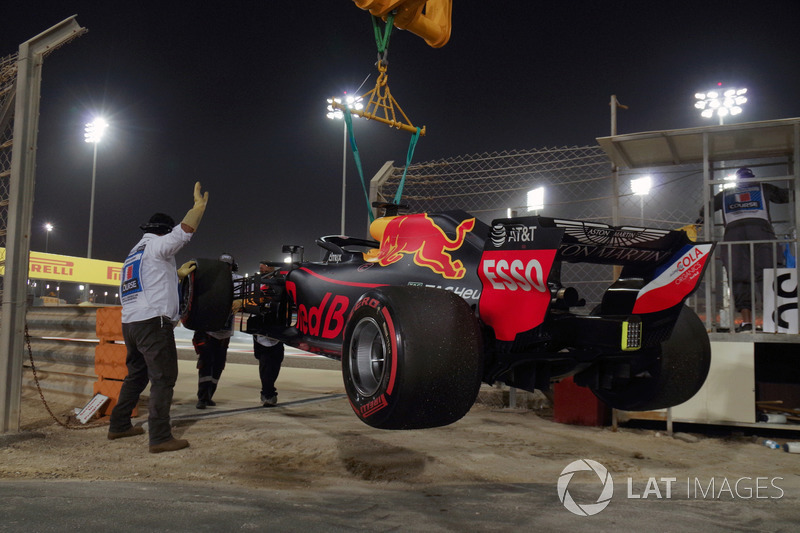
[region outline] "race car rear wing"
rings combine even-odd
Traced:
[[[691,243],[685,231],[656,229],[632,226],[612,226],[600,223],[555,218],[537,217],[540,228],[560,228],[565,231],[558,252],[558,260],[570,262],[584,262],[628,266],[652,267],[666,260],[678,250]]]
[[[560,263],[565,262],[619,265],[623,267],[616,281],[607,289],[601,304],[602,314],[623,316],[653,314],[668,310],[677,317],[676,310],[698,286],[714,247],[713,243],[691,241],[684,231],[625,226],[619,227],[591,222],[534,216],[494,220],[481,257],[479,272],[483,290],[480,302],[481,318],[493,327],[499,340],[513,340],[518,333],[530,330],[544,322],[550,302],[553,285],[560,285]]]

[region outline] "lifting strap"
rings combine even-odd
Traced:
[[[369,119],[374,119],[413,133],[410,141],[404,170],[394,198],[394,204],[399,204],[401,200],[406,177],[419,137],[425,133],[425,128],[414,127],[405,115],[388,90],[386,72],[387,64],[388,46],[394,21],[395,13],[391,12],[387,17],[385,28],[381,31],[379,22],[380,18],[373,15],[372,22],[378,53],[378,68],[380,73],[375,88],[366,94],[371,96],[365,112],[353,111],[356,115]],[[351,110],[348,105],[341,105],[332,100],[333,109],[339,109],[343,112],[349,141],[367,204],[367,208],[370,224],[375,218],[369,198],[369,193],[364,176],[362,165],[353,129]],[[395,106],[405,120],[405,123],[397,122],[394,112]],[[379,110],[383,110],[383,117],[377,116]]]
[[[369,196],[364,178],[361,161],[354,135],[351,114],[348,106],[344,106],[342,109],[344,113],[344,118],[350,143],[351,149],[355,163],[360,179],[365,196],[370,223],[375,220],[374,214],[370,205]]]
[[[371,17],[378,53],[378,62],[385,64],[388,51],[388,47],[394,20],[395,13],[392,10],[387,17],[385,28],[382,33],[379,27],[379,22],[380,18],[373,15]]]
[[[400,204],[407,172],[412,160],[415,147],[420,135],[420,128],[417,126],[417,131],[412,135],[408,150],[405,168],[393,201],[394,204]]]
[[[345,106],[343,109],[345,122],[352,153],[362,186],[367,205],[368,214],[370,222],[373,222],[375,218],[369,199],[369,194],[364,176],[362,165],[353,130],[352,118],[349,107]],[[411,163],[416,145],[420,135],[420,127],[417,131],[412,135],[407,154],[406,162],[400,182],[393,201],[394,204],[399,204],[401,200],[406,176],[409,167]]]

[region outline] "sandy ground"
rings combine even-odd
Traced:
[[[278,383],[282,404],[274,408],[255,408],[252,377],[255,367],[245,368],[239,383],[234,370],[226,371],[217,396],[219,405],[202,412],[195,409],[191,371],[181,366],[184,385],[176,389],[173,419],[175,437],[189,439],[191,447],[174,453],[148,454],[146,435],[112,441],[106,439],[107,426],[100,421],[95,428],[64,429],[53,421],[36,393],[25,393],[22,410],[22,432],[0,439],[0,479],[157,481],[231,485],[239,487],[287,489],[322,488],[346,485],[393,487],[487,483],[552,483],[554,487],[564,467],[580,458],[592,459],[604,465],[616,479],[631,478],[640,493],[650,478],[702,479],[782,478],[774,483],[796,498],[800,496],[800,456],[754,443],[750,432],[733,428],[716,429],[715,435],[693,433],[684,440],[666,435],[665,430],[624,427],[619,429],[569,426],[552,422],[548,410],[509,410],[478,403],[461,421],[444,428],[410,431],[380,431],[365,425],[354,416],[341,387],[338,372],[323,370],[286,369]],[[75,406],[50,403],[51,410],[63,421]],[[777,441],[800,440],[796,434]],[[140,424],[146,419],[140,415],[133,423]]]

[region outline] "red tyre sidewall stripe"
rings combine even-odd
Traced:
[[[387,324],[391,345],[391,367],[388,385],[387,384],[386,394],[391,396],[395,383],[397,368],[397,345],[395,329],[392,319],[386,307],[382,306],[381,312]]]

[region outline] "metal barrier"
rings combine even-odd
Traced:
[[[98,307],[61,306],[59,307],[29,307],[27,314],[27,325],[32,359],[39,385],[46,399],[61,403],[76,402],[83,404],[94,395],[93,388],[98,378],[95,372],[95,350],[98,344],[96,332],[96,315]],[[34,377],[26,346],[24,357],[23,395],[38,394]]]

